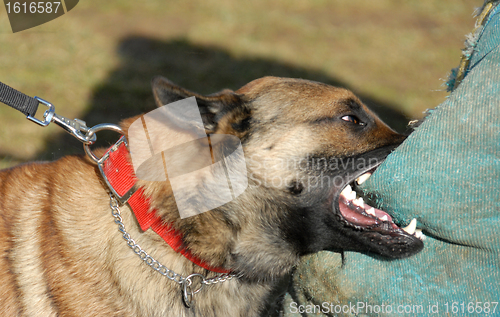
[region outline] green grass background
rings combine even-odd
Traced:
[[[86,120],[89,126],[105,122],[117,123],[122,119],[154,108],[149,82],[153,76],[162,75],[187,88],[202,93],[210,93],[226,88],[237,89],[253,79],[268,75],[306,78],[346,87],[352,90],[394,127],[403,132],[408,120],[422,117],[425,110],[441,103],[447,96],[443,84],[451,68],[458,66],[465,35],[474,28],[473,10],[482,5],[483,0],[330,0],[265,0],[242,1],[218,0],[82,0],[74,9],[58,19],[32,29],[12,34],[4,5],[0,3],[0,81],[32,96],[39,96],[53,103],[58,114],[71,118],[77,117]],[[26,120],[22,114],[0,103],[0,168],[32,160],[50,160],[69,153],[83,153],[80,143],[55,125],[43,128]],[[103,146],[115,136],[99,136]]]

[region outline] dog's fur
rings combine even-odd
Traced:
[[[264,313],[265,303],[277,281],[289,274],[301,255],[324,250],[355,250],[395,258],[407,256],[420,250],[414,239],[401,233],[404,243],[389,240],[384,246],[373,242],[378,236],[369,230],[350,227],[341,221],[335,204],[341,189],[349,180],[340,185],[307,186],[302,177],[323,173],[346,175],[346,168],[333,171],[323,168],[319,171],[306,163],[314,158],[374,158],[380,161],[405,138],[389,128],[369,110],[350,91],[304,80],[267,77],[252,82],[235,92],[227,90],[208,96],[194,94],[161,78],[153,80],[153,92],[159,106],[195,95],[208,133],[234,134],[241,139],[247,163],[249,182],[247,190],[234,200],[213,210],[183,220],[179,216],[169,183],[139,181],[161,217],[182,232],[185,247],[211,265],[230,269],[240,277],[225,282],[207,286],[195,296],[192,309],[184,306],[179,285],[154,271],[140,260],[127,246],[111,216],[108,192],[95,165],[83,156],[72,156],[48,163],[33,163],[0,171],[0,310],[3,316],[191,316],[216,317],[257,316]],[[171,249],[160,237],[150,230],[141,231],[127,204],[121,207],[124,224],[136,242],[168,268],[184,276],[198,272],[212,278],[217,274],[202,269]],[[283,162],[291,159],[303,164],[283,166]],[[354,168],[350,171],[353,177],[362,173],[362,169]],[[125,131],[134,119],[123,122]],[[286,180],[280,184],[272,183],[274,179]]]

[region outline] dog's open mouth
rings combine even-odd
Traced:
[[[374,169],[363,174],[345,186],[338,197],[339,210],[345,224],[356,229],[376,231],[382,234],[396,231],[398,232],[403,231],[407,234],[424,241],[425,236],[420,229],[416,229],[417,220],[413,219],[408,226],[401,228],[396,225],[390,215],[383,211],[373,207],[365,203],[362,196],[356,192],[356,188],[369,178],[374,170]]]

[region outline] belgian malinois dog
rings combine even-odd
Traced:
[[[393,131],[374,114],[350,91],[307,80],[268,77],[253,81],[236,91],[225,90],[209,96],[196,94],[175,85],[159,76],[152,81],[154,95],[158,106],[195,96],[206,133],[233,135],[240,139],[246,160],[248,186],[242,194],[221,206],[195,216],[180,218],[169,181],[136,181],[147,206],[146,214],[159,218],[159,227],[167,225],[176,233],[177,249],[172,248],[160,234],[140,224],[128,204],[110,203],[109,190],[96,166],[85,156],[68,156],[53,162],[28,164],[0,171],[0,310],[3,316],[182,316],[225,317],[266,315],[270,295],[278,283],[291,272],[301,256],[324,250],[340,252],[344,250],[357,251],[392,259],[407,257],[420,251],[424,247],[414,226],[404,230],[397,226],[388,214],[366,204],[357,188],[405,137]],[[115,221],[126,228],[126,242]],[[134,118],[122,123],[123,131],[127,130]]]

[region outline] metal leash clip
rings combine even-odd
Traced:
[[[91,144],[95,143],[96,139],[96,135],[93,133],[91,133],[91,129],[87,127],[85,122],[79,119],[75,119],[71,120],[59,115],[55,113],[55,108],[52,104],[47,101],[35,96],[34,98],[40,103],[48,107],[43,116],[44,120],[42,121],[36,118],[29,115],[26,118],[44,127],[53,122],[61,127],[77,139],[85,144]]]
[[[124,131],[117,125],[108,123],[99,124],[90,128],[86,126],[86,122],[76,118],[72,120],[66,118],[55,113],[55,108],[52,104],[45,100],[36,96],[32,98],[49,108],[43,113],[43,121],[38,119],[31,115],[26,116],[28,119],[42,126],[47,126],[52,122],[56,123],[70,134],[83,143],[84,151],[92,162],[98,165],[100,171],[109,189],[122,205],[126,203],[133,193],[138,189],[135,185],[127,192],[123,195],[118,194],[114,188],[110,183],[108,178],[104,170],[104,164],[109,158],[110,153],[117,150],[118,147],[123,143],[128,147],[127,141],[124,135]],[[96,156],[90,148],[97,140],[97,132],[102,131],[103,130],[113,131],[122,135],[122,136],[111,149],[106,152],[104,156],[100,158]]]

